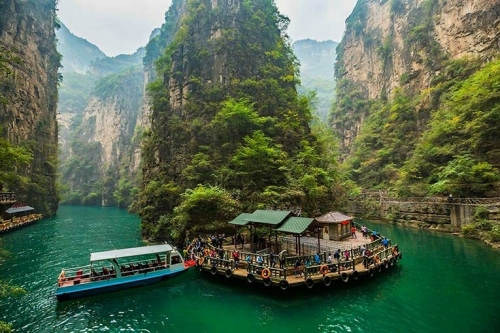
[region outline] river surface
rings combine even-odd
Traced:
[[[0,299],[0,320],[12,323],[16,332],[135,332],[230,333],[313,332],[500,332],[500,253],[477,241],[462,239],[451,235],[397,227],[367,222],[368,226],[396,241],[403,252],[403,258],[392,270],[347,283],[338,282],[327,289],[321,285],[315,285],[312,290],[290,289],[285,294],[278,290],[270,292],[262,286],[249,285],[244,281],[228,285],[226,279],[204,275],[193,269],[178,278],[155,285],[68,302],[58,303],[54,296],[56,278],[61,269],[87,264],[90,252],[142,245],[139,218],[122,210],[111,208],[63,207],[55,217],[42,220],[36,224],[2,235],[3,245],[11,254],[0,266],[0,279],[22,287],[27,294]]]

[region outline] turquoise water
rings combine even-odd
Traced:
[[[290,289],[285,294],[276,289],[272,292],[262,286],[249,285],[244,282],[228,284],[225,278],[202,275],[194,269],[178,278],[156,285],[58,304],[53,296],[56,278],[61,268],[88,263],[89,252],[141,245],[139,219],[123,210],[112,208],[61,207],[55,217],[2,236],[4,246],[12,255],[0,265],[0,278],[23,287],[27,291],[25,295],[0,299],[0,319],[12,323],[17,332],[194,332],[198,333],[253,332],[500,332],[500,267],[499,252],[491,249],[479,242],[443,234],[377,224],[368,222],[370,227],[397,241],[404,253],[396,268],[378,275],[346,284],[340,282],[327,289],[317,284],[312,290]]]

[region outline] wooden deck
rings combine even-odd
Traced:
[[[5,220],[1,221],[0,226],[0,233],[8,232],[31,224],[43,218],[43,214],[32,214],[27,216],[12,218],[13,219]]]
[[[352,280],[356,280],[362,276],[372,276],[377,273],[392,268],[402,256],[400,252],[398,253],[393,252],[393,247],[379,247],[372,256],[367,258],[357,257],[350,261],[341,261],[338,263],[315,265],[301,268],[301,275],[295,275],[295,269],[292,265],[282,269],[251,264],[241,261],[237,268],[234,268],[234,261],[208,257],[201,259],[198,264],[198,269],[202,272],[215,276],[219,275],[229,279],[233,279],[246,280],[246,283],[250,283],[263,284],[267,286],[275,286],[285,290],[293,287],[304,286],[311,288],[316,284],[321,283],[328,286],[335,281],[339,280],[345,282]],[[264,278],[262,272],[265,268],[268,270],[269,278]],[[368,266],[365,268],[364,260],[368,260]],[[200,265],[201,260],[203,260],[203,264]]]

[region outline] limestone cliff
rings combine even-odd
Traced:
[[[458,1],[440,0],[359,0],[353,12],[346,21],[346,31],[338,50],[338,61],[336,65],[336,81],[343,81],[341,90],[353,100],[391,99],[397,87],[402,87],[410,94],[416,95],[429,87],[432,80],[439,75],[444,61],[469,56],[479,57],[485,62],[500,54],[500,2],[496,0],[462,0]],[[366,116],[367,107],[362,105],[357,107],[344,105],[341,112],[334,114],[332,124],[340,135],[343,152],[347,153],[361,127]],[[429,116],[429,112],[423,112],[416,126],[423,129]]]
[[[95,88],[91,94],[84,112],[82,121],[76,132],[69,151],[63,174],[63,180],[71,192],[79,192],[85,197],[83,203],[97,205],[114,205],[113,192],[117,189],[120,178],[120,172],[131,173],[131,165],[137,167],[137,162],[133,161],[132,144],[137,124],[137,119],[144,92],[144,74],[141,67],[134,67],[116,74],[109,75],[97,81]]]
[[[56,0],[29,1],[25,0],[1,0],[0,5],[0,51],[13,53],[20,60],[10,65],[12,76],[0,78],[0,92],[5,98],[6,104],[0,103],[0,122],[3,128],[3,133],[14,144],[27,146],[32,150],[34,158],[28,170],[19,170],[19,173],[29,177],[28,185],[16,184],[9,184],[9,190],[18,192],[18,200],[34,206],[39,212],[49,215],[56,212],[58,204],[56,192],[57,144],[57,127],[56,116],[58,69],[60,65],[60,56],[57,51],[54,27],[56,23]]]
[[[147,237],[172,237],[177,240],[190,230],[201,230],[225,223],[240,209],[251,210],[255,207],[270,206],[302,206],[302,211],[311,214],[331,204],[332,190],[328,152],[310,127],[312,117],[308,102],[297,94],[298,66],[286,33],[289,19],[280,14],[273,0],[186,0],[185,15],[172,42],[157,62],[157,80],[150,85],[151,108],[151,127],[144,139],[142,153],[143,186],[136,205],[143,222],[143,235]],[[320,194],[313,198],[312,192]]]
[[[61,92],[61,105],[59,119],[62,128],[61,149],[62,198],[64,202],[75,204],[98,205],[114,205],[125,207],[134,199],[134,187],[138,186],[138,175],[141,157],[140,150],[143,132],[149,128],[149,103],[147,97],[147,86],[155,77],[155,63],[172,39],[183,8],[183,1],[175,0],[167,13],[166,21],[160,29],[156,29],[151,35],[148,45],[137,50],[134,54],[100,58],[91,62],[85,75],[65,72]],[[78,51],[71,48],[82,46],[73,42],[72,45],[61,45],[61,50],[69,50],[62,56],[70,58]],[[79,40],[77,36],[70,40]],[[74,61],[67,58],[68,63]]]

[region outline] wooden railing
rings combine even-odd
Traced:
[[[33,214],[24,216],[20,217],[16,217],[8,220],[3,220],[0,224],[0,233],[5,232],[27,225],[43,218],[43,214]]]
[[[14,192],[0,192],[0,203],[4,203],[2,204],[8,203],[12,203],[16,202],[16,193]]]
[[[381,203],[395,203],[399,204],[410,203],[445,204],[454,204],[477,205],[483,205],[500,204],[500,197],[490,198],[453,198],[451,199],[447,197],[413,197],[401,198],[381,197]]]

